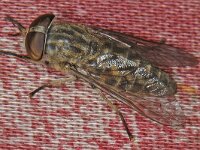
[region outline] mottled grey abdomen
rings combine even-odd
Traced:
[[[110,54],[106,54],[98,57],[96,63],[96,68],[97,72],[93,72],[93,74],[97,76],[100,80],[102,80],[107,84],[119,89],[119,91],[130,92],[137,94],[145,95],[158,96],[167,96],[174,95],[176,92],[176,84],[174,80],[169,77],[170,76],[158,68],[153,66],[148,62],[144,60],[139,57],[135,57],[134,59],[128,59],[121,56],[117,56]]]

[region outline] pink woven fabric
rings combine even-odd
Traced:
[[[130,142],[119,117],[105,104],[95,90],[91,89],[88,83],[81,81],[73,82],[59,88],[47,88],[36,95],[33,99],[29,99],[28,93],[49,80],[62,77],[58,72],[54,72],[41,66],[24,62],[12,57],[0,56],[0,149],[74,149],[78,150],[83,149],[107,149],[111,150],[126,149],[200,149],[200,78],[199,74],[200,70],[200,65],[182,68],[172,68],[172,73],[178,84],[178,89],[177,98],[182,105],[186,116],[186,128],[177,130],[157,124],[142,116],[133,110],[124,105],[117,103],[124,114],[131,130],[135,138],[135,142]],[[0,49],[15,52],[19,54],[25,54],[25,49],[21,46],[22,38],[11,36],[7,33],[16,33],[17,31],[11,24],[3,19],[7,14],[13,17],[27,27],[38,16],[42,14],[51,12],[56,15],[58,21],[80,23],[118,31],[149,39],[158,41],[163,38],[167,38],[167,43],[186,50],[200,59],[200,0],[166,0],[154,0],[148,1],[142,0],[138,1],[130,0],[69,0],[47,1],[43,0],[33,1],[29,0],[25,1],[19,0],[1,0],[0,5]]]

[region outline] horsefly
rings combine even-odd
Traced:
[[[18,22],[10,17],[6,19],[19,29],[21,35],[25,36],[25,44],[27,56],[20,55],[10,52],[0,51],[0,54],[12,55],[21,59],[33,62],[38,62],[52,68],[65,73],[69,73],[88,82],[93,88],[97,90],[102,98],[120,117],[131,141],[134,137],[129,130],[128,126],[121,112],[111,101],[107,99],[105,94],[111,95],[113,97],[152,120],[164,125],[173,126],[182,126],[184,123],[184,114],[179,104],[176,100],[174,96],[176,92],[176,82],[165,72],[158,68],[158,66],[180,66],[193,65],[196,63],[192,55],[188,54],[184,54],[184,52],[165,44],[164,42],[153,42],[130,36],[120,33],[103,29],[70,23],[60,23],[52,22],[55,16],[52,14],[44,14],[35,19],[31,24],[27,30]],[[44,85],[43,85],[30,93],[30,97],[42,89],[61,84],[70,80],[67,78],[62,78]]]

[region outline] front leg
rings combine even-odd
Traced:
[[[39,87],[30,93],[29,96],[31,98],[38,92],[43,89],[47,87],[59,87],[67,82],[71,82],[77,80],[77,78],[73,76],[72,77],[66,78],[57,79],[50,81],[50,82],[43,85]]]

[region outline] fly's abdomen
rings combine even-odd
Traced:
[[[136,57],[130,57],[134,59],[128,59],[120,55],[116,55],[111,53],[102,55],[97,58],[95,63],[95,67],[92,71],[92,74],[95,74],[98,79],[113,87],[118,89],[120,91],[131,92],[131,93],[147,95],[158,96],[168,96],[173,95],[176,91],[176,84],[174,80],[170,78],[168,74],[167,74],[161,70],[159,68],[155,67],[148,62],[144,60],[136,55],[133,55]]]

